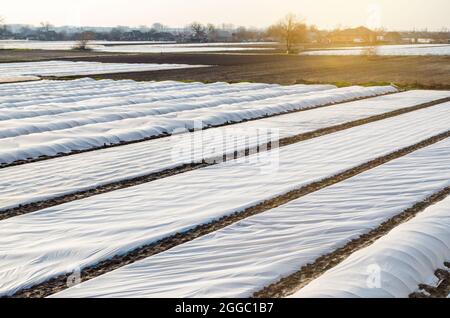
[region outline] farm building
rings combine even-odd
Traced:
[[[365,27],[361,27],[349,29],[335,31],[329,34],[329,38],[331,43],[369,43],[377,41],[377,33]]]

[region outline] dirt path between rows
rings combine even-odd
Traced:
[[[4,210],[0,210],[0,221],[17,216],[30,213],[47,208],[105,193],[134,186],[190,171],[217,164],[216,162],[224,162],[231,159],[233,160],[244,157],[256,152],[261,148],[257,147],[240,152],[235,152],[233,156],[227,154],[217,160],[210,158],[205,159],[203,163],[198,163],[188,164],[156,173],[152,173],[141,177],[115,182],[92,189],[81,191],[47,200],[19,206],[15,208]],[[449,97],[431,102],[411,107],[405,108],[382,114],[338,125],[320,129],[315,131],[281,139],[278,146],[282,147],[310,139],[318,137],[385,119],[421,109],[428,108],[446,102],[450,101]],[[263,149],[271,150],[272,144],[268,142]]]
[[[163,138],[172,136],[170,134],[164,133],[163,134],[156,136],[145,138],[139,140],[129,141],[123,141],[117,144],[105,145],[84,150],[79,150],[73,151],[69,153],[60,153],[56,155],[52,156],[42,156],[38,158],[34,158],[25,160],[19,160],[12,163],[4,164],[6,163],[0,163],[0,169],[20,165],[63,157],[70,156],[82,153],[90,152],[99,150],[123,146],[126,145],[139,143],[151,140]],[[357,98],[353,99],[342,102],[334,103],[329,103],[324,105],[303,109],[283,112],[278,114],[268,115],[261,117],[242,121],[238,122],[229,122],[219,125],[213,125],[202,128],[204,130],[234,125],[236,124],[260,120],[265,118],[269,118],[294,113],[302,112],[320,108],[325,107],[329,107],[341,104],[363,100],[375,97],[373,96],[369,97]],[[397,93],[388,93],[386,94],[377,95],[376,97],[390,95]],[[191,129],[190,132],[194,132]]]
[[[87,267],[81,271],[81,282],[86,281],[124,266],[168,250],[174,247],[216,231],[249,217],[280,206],[306,195],[350,178],[393,160],[404,156],[417,150],[428,146],[450,137],[450,130],[442,134],[427,139],[415,144],[333,176],[266,201],[245,210],[199,226],[187,232],[174,235],[134,250],[122,256],[117,256],[93,266]],[[409,209],[385,223],[375,230],[337,251],[322,257],[313,264],[302,269],[298,274],[290,276],[256,294],[255,297],[282,297],[298,289],[305,280],[305,275],[309,273],[310,280],[318,276],[328,269],[334,266],[358,249],[368,245],[401,223],[407,220],[434,203],[442,199],[449,194],[450,188],[446,189]],[[46,282],[37,285],[28,289],[17,292],[13,297],[42,298],[67,289],[67,282],[71,274],[59,276]]]

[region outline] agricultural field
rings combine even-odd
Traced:
[[[344,297],[348,296],[375,297],[385,297],[406,296],[417,286],[417,282],[424,282],[430,285],[438,285],[443,278],[433,272],[433,268],[441,267],[450,256],[448,247],[450,243],[450,236],[448,236],[450,199],[448,198],[426,210],[415,218],[398,227],[372,245],[354,254],[341,264],[296,293],[292,297]],[[367,289],[364,274],[368,267],[373,266],[374,262],[390,265],[383,268],[384,273],[383,280],[374,283],[387,285],[387,288],[379,289]],[[448,290],[441,292],[436,296],[445,297]],[[432,266],[423,265],[432,262]],[[329,287],[324,289],[324,285]]]
[[[166,82],[148,83],[78,80],[67,82],[42,81],[31,84],[4,85],[2,112],[0,118],[3,124],[0,131],[1,141],[0,163],[7,164],[20,160],[35,159],[44,156],[55,156],[59,154],[87,150],[150,138],[160,137],[181,129],[194,129],[197,122],[201,128],[213,127],[231,123],[236,123],[339,102],[393,92],[397,90],[392,87],[348,87],[339,89],[330,85],[306,85],[284,86],[265,84],[237,84],[217,83],[211,84]],[[50,97],[40,92],[48,87],[52,87]],[[37,108],[33,105],[37,100],[42,106]],[[19,93],[15,96],[11,91]]]
[[[168,80],[188,82],[198,81],[206,83],[223,82],[237,83],[242,82],[269,83],[286,85],[299,84],[334,84],[338,86],[361,85],[385,85],[394,84],[401,88],[410,89],[450,89],[450,56],[446,55],[408,56],[376,56],[371,58],[354,55],[340,56],[318,55],[283,55],[260,51],[256,52],[248,51],[223,52],[159,53],[117,53],[93,51],[35,50],[6,50],[0,50],[0,62],[12,63],[36,61],[75,61],[126,64],[168,64],[207,65],[211,67],[195,68],[172,69],[145,72],[141,70],[123,73],[103,74],[94,75],[96,79],[131,79],[139,81],[164,81]],[[67,79],[80,78],[84,75],[61,77]]]
[[[273,83],[287,85],[300,83],[314,84],[323,83],[328,84],[333,83],[339,86],[358,85],[387,85],[392,83],[402,88],[409,89],[450,89],[450,56],[378,56],[372,57],[352,55],[342,56],[312,55],[281,55],[258,53],[260,54],[230,54],[196,53],[169,54],[155,54],[100,56],[86,56],[72,59],[80,61],[93,61],[107,63],[152,63],[212,65],[211,69],[189,69],[174,71],[166,71],[112,74],[98,77],[104,79],[132,79],[140,81],[164,80],[214,82],[220,81],[231,82],[242,82]],[[38,58],[41,53],[31,56],[26,58]]]
[[[142,313],[210,317],[234,313],[289,316],[297,312],[330,310],[334,316],[341,311],[386,315],[389,304],[428,315],[450,299],[450,27],[448,0],[387,1],[273,0],[182,1],[178,0],[114,1],[9,1],[0,7],[0,309],[16,313],[49,303],[49,308],[37,308],[36,312],[83,315],[91,312],[84,304],[127,316],[142,305]]]
[[[304,84],[285,85],[253,82],[145,81],[82,78],[63,80],[59,76],[151,71],[162,64],[119,63],[115,61],[45,61],[34,63],[0,63],[0,70],[13,76],[53,76],[57,78],[0,85],[0,297],[50,297],[54,298],[115,297],[121,298],[200,297],[232,298],[237,297],[277,298],[332,297],[447,297],[450,289],[450,90],[405,90],[389,85],[339,87],[331,84]],[[183,72],[184,68],[216,64],[167,63],[172,72]]]
[[[269,42],[256,42],[234,43],[190,43],[180,44],[169,42],[119,41],[90,41],[89,48],[96,52],[129,53],[176,53],[199,52],[219,52],[252,51],[269,51],[273,50],[277,47],[277,43]],[[18,40],[12,41],[4,40],[0,40],[0,49],[27,50],[70,50],[78,45],[76,41],[22,41]]]

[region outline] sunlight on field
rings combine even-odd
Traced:
[[[196,313],[206,317],[215,313],[272,313],[280,317],[305,310],[306,298],[450,298],[450,0],[128,0],[32,1],[18,0],[2,3],[0,10],[0,296],[4,313],[10,298],[150,298],[145,312]],[[138,303],[129,305],[113,302],[129,315]],[[339,307],[314,304],[313,310]],[[60,312],[82,308],[71,305]],[[364,308],[376,308],[387,312],[385,305]]]

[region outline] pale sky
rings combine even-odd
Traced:
[[[218,24],[223,23],[231,23],[237,25],[264,27],[276,22],[288,12],[292,12],[304,18],[307,23],[316,25],[322,28],[333,28],[339,25],[346,27],[364,25],[371,27],[384,27],[398,30],[427,28],[436,30],[445,27],[450,28],[450,0],[127,0],[17,0],[9,1],[3,0],[0,9],[0,15],[9,23],[38,24],[44,20],[56,25],[105,26],[125,25],[130,26],[150,25],[157,21],[175,27],[184,26],[193,21]]]

